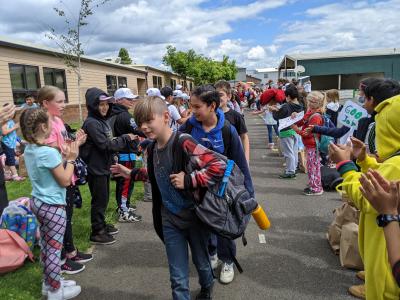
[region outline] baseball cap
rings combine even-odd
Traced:
[[[171,87],[167,86],[166,86],[162,88],[160,92],[162,93],[160,94],[166,98],[170,96],[173,96],[173,91]]]
[[[108,94],[105,93],[99,96],[99,101],[109,101],[114,100],[114,97],[108,95]]]
[[[184,87],[181,85],[177,84],[176,86],[176,90],[180,90]]]
[[[150,88],[146,91],[146,95],[152,97],[159,97],[163,99],[164,101],[165,99],[166,98],[162,95],[161,94],[160,90],[157,88]]]
[[[173,97],[176,98],[183,98],[183,92],[180,90],[176,90],[174,91],[173,92]]]
[[[190,96],[188,94],[184,93],[182,93],[182,98],[185,100],[189,100],[190,98]]]
[[[140,96],[133,94],[133,92],[128,88],[119,88],[121,89],[116,90],[114,94],[115,101],[116,100],[117,100],[125,98],[131,100],[136,99]]]

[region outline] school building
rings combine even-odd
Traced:
[[[298,73],[298,76],[309,76],[312,83],[312,88],[316,90],[337,89],[357,89],[360,80],[368,77],[391,78],[400,81],[400,49],[393,48],[391,49],[383,49],[359,51],[330,52],[326,53],[292,54],[285,55],[278,68],[280,77],[287,70],[292,69],[296,70],[303,69],[298,66],[304,66],[304,72]]]
[[[118,88],[127,87],[143,97],[147,89],[151,87],[159,88],[168,85],[174,88],[178,84],[184,85],[185,80],[176,74],[150,66],[138,65],[125,65],[85,56],[81,57],[81,85],[78,91],[78,77],[76,73],[65,65],[63,53],[54,49],[8,39],[0,38],[0,105],[13,101],[17,105],[24,103],[24,97],[29,94],[36,96],[39,88],[45,85],[54,85],[65,91],[67,106],[64,116],[65,121],[69,122],[79,120],[78,96],[80,93],[82,106],[85,112],[85,91],[91,87],[98,87],[112,95]],[[186,86],[191,90],[193,86],[193,81],[190,77],[186,82]]]

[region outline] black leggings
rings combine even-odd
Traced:
[[[60,257],[65,258],[66,254],[75,251],[75,246],[73,242],[72,221],[73,212],[74,206],[75,194],[76,190],[78,187],[76,186],[72,186],[72,185],[66,188],[66,217],[67,219],[66,224],[66,228],[64,236],[62,253]]]
[[[3,168],[0,168],[0,217],[2,213],[4,209],[4,208],[8,206],[8,198],[6,188]]]

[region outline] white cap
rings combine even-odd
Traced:
[[[182,85],[178,84],[176,86],[176,90],[180,90],[184,87]]]
[[[183,98],[183,92],[180,90],[174,90],[173,93],[173,97],[176,98]]]
[[[164,100],[165,100],[165,97],[161,95],[161,93],[159,89],[157,88],[150,88],[146,91],[146,95],[152,97],[159,97]]]
[[[124,98],[129,99],[131,100],[136,99],[140,96],[133,94],[133,92],[128,88],[121,88],[117,90],[116,90],[114,94],[115,101],[116,100],[122,99]]]
[[[190,98],[190,96],[188,94],[184,93],[182,93],[182,98],[185,100],[189,100]]]

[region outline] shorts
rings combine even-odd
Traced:
[[[8,166],[14,166],[16,165],[15,154],[15,149],[10,148],[3,143],[1,144],[3,151],[3,152],[6,156],[5,165]]]

